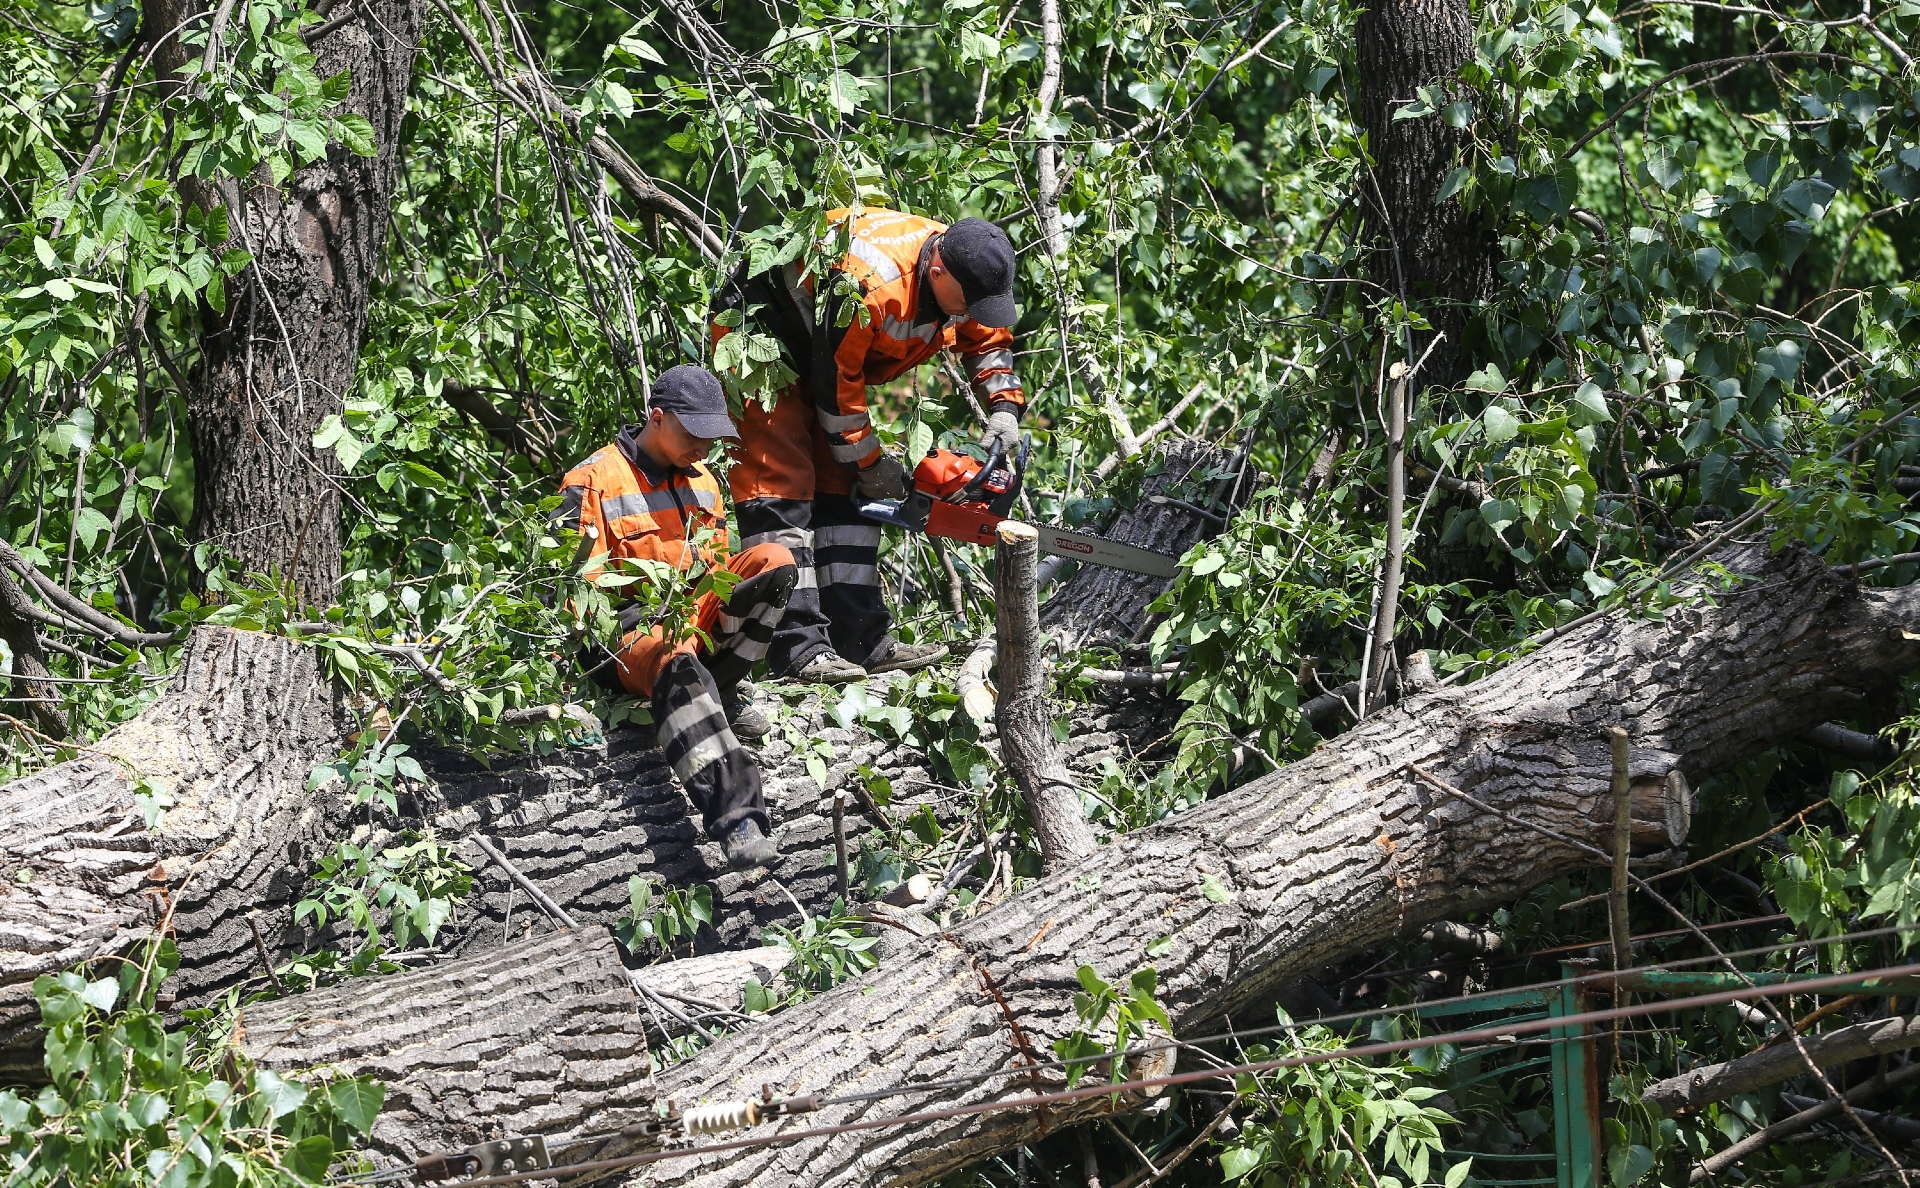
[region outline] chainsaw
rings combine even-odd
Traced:
[[[857,509],[868,519],[926,534],[972,544],[993,545],[996,525],[1008,518],[1019,492],[1030,443],[1022,447],[1017,459],[1007,457],[997,444],[985,461],[946,449],[934,448],[914,467],[912,489],[905,500],[862,502]],[[1062,558],[1159,577],[1171,577],[1178,573],[1178,558],[1159,552],[1109,540],[1094,534],[1057,526],[1038,526],[1040,551]]]

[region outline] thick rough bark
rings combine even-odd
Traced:
[[[324,159],[297,170],[278,188],[261,174],[239,183],[185,186],[194,201],[228,206],[234,246],[252,253],[254,265],[229,280],[225,313],[204,306],[201,351],[187,397],[197,486],[189,533],[253,570],[285,574],[304,603],[331,602],[339,581],[340,480],[334,455],[311,445],[315,432],[329,415],[339,414],[352,383],[366,324],[369,293],[383,256],[399,134],[423,18],[424,0],[360,0],[353,20],[320,38],[314,48],[321,77],[348,70],[353,84],[339,111],[364,116],[372,125],[376,155],[362,158],[335,143]],[[147,0],[145,28],[161,32],[204,6],[196,0]],[[171,77],[195,50],[171,38],[154,55],[159,76]]]
[[[1642,1099],[1669,1115],[1768,1087],[1811,1070],[1795,1043],[1783,1041],[1730,1061],[1703,1067],[1648,1085]],[[1814,1068],[1920,1047],[1920,1016],[1895,1016],[1803,1038],[1802,1042]]]
[[[1378,0],[1363,11],[1357,28],[1357,53],[1362,83],[1360,114],[1374,168],[1358,178],[1366,227],[1374,243],[1367,267],[1370,280],[1425,312],[1434,328],[1446,334],[1418,378],[1418,384],[1450,385],[1464,377],[1468,354],[1463,334],[1470,306],[1493,292],[1495,243],[1483,224],[1454,198],[1436,207],[1434,200],[1466,139],[1466,131],[1450,128],[1439,114],[1394,121],[1394,110],[1414,100],[1420,86],[1450,86],[1473,53],[1473,21],[1466,0]]]
[[[312,767],[335,756],[343,743],[335,706],[314,651],[282,638],[205,626],[191,638],[172,686],[142,714],[103,737],[83,757],[0,787],[0,1081],[38,1074],[40,1059],[32,979],[132,947],[168,912],[183,964],[169,985],[185,999],[243,980],[257,962],[245,914],[264,908],[269,923],[285,922],[291,896],[313,863],[314,849],[332,832],[321,805],[305,788]],[[134,795],[143,793],[170,803],[150,830]]]
[[[828,911],[837,892],[832,825],[832,792],[860,782],[862,766],[892,787],[887,816],[901,822],[924,804],[949,823],[956,806],[925,754],[861,727],[839,728],[816,693],[790,705],[768,704],[805,739],[821,739],[834,750],[822,787],[782,729],[756,751],[777,840],[786,858],[773,873],[730,871],[719,845],[704,838],[646,729],[613,731],[604,749],[565,751],[489,769],[468,756],[446,751],[422,752],[434,786],[401,803],[408,827],[430,826],[444,839],[482,832],[521,870],[579,922],[610,925],[628,909],[628,877],[638,874],[681,887],[705,883],[714,889],[715,925],[697,942],[700,952],[751,945],[765,925],[798,926],[795,899],[811,914]],[[551,925],[477,848],[467,844],[459,854],[477,870],[474,892],[442,947],[457,953],[474,953]],[[1120,702],[1112,708],[1077,706],[1074,736],[1063,748],[1077,778],[1098,780],[1103,760],[1165,733],[1163,713],[1157,705]],[[880,825],[857,792],[844,815],[850,856],[856,859]],[[885,681],[905,678],[890,674],[868,680],[869,697],[885,700]],[[280,942],[291,949],[299,939],[291,934]]]
[[[1899,632],[1920,608],[1920,590],[1857,591],[1831,576],[1813,557],[1798,553],[1771,560],[1733,559],[1757,579],[1648,623],[1615,614],[1573,631],[1476,685],[1415,695],[1302,760],[1186,814],[1122,838],[985,915],[907,945],[875,972],[713,1047],[659,1076],[659,1093],[681,1100],[735,1096],[768,1081],[791,1093],[900,1090],[898,1096],[821,1114],[825,1125],[929,1104],[911,1085],[967,1073],[1017,1068],[1022,1047],[1041,1054],[1074,1026],[1075,968],[1087,962],[1111,980],[1153,963],[1177,1035],[1261,1000],[1294,978],[1423,923],[1510,899],[1562,873],[1578,852],[1450,799],[1409,773],[1414,763],[1512,814],[1567,833],[1590,835],[1612,766],[1602,727],[1620,721],[1632,732],[1635,780],[1681,769],[1699,777],[1822,721],[1892,676],[1920,665],[1920,647]],[[755,1183],[918,1184],[1107,1107],[1102,1097],[1047,1112],[1010,1111],[669,1162],[646,1169],[641,1182],[709,1187]],[[1024,1075],[939,1097],[939,1104],[1023,1094],[1032,1083]],[[1168,942],[1157,960],[1145,952],[1161,936]]]
[[[1211,444],[1193,438],[1169,442],[1161,456],[1159,469],[1144,480],[1139,500],[1104,530],[1111,539],[1176,555],[1217,534],[1222,523],[1177,504],[1153,502],[1153,496],[1175,497],[1204,507],[1217,485],[1215,472],[1228,462],[1228,455]],[[1042,608],[1041,623],[1056,647],[1069,652],[1099,641],[1122,646],[1143,637],[1149,618],[1145,608],[1172,585],[1173,580],[1085,564],[1049,596]],[[1239,503],[1212,509],[1219,516],[1230,516]],[[1243,484],[1242,499],[1254,489],[1252,480]]]
[[[388,1165],[510,1134],[543,1133],[550,1143],[638,1121],[651,1098],[643,1012],[612,936],[598,928],[548,933],[467,959],[383,978],[358,979],[321,991],[248,1007],[241,1020],[241,1047],[267,1067],[291,1071],[325,1064],[349,1075],[367,1075],[386,1087],[386,1103],[371,1133],[370,1148]]]

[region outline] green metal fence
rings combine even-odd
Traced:
[[[1455,1082],[1454,1089],[1529,1069],[1548,1067],[1553,1101],[1554,1175],[1529,1177],[1521,1173],[1549,1161],[1543,1153],[1512,1154],[1448,1149],[1446,1155],[1453,1160],[1473,1158],[1476,1173],[1470,1182],[1490,1188],[1601,1188],[1604,1150],[1601,1137],[1602,1103],[1594,1027],[1576,1024],[1549,1030],[1550,1054],[1506,1063]],[[1592,994],[1610,990],[1615,979],[1574,982],[1589,970],[1569,964],[1562,964],[1563,984],[1411,1008],[1422,1020],[1467,1016],[1499,1016],[1511,1022],[1572,1016],[1588,1012]],[[1698,995],[1739,988],[1747,984],[1776,985],[1830,974],[1695,972],[1649,969],[1630,972],[1616,979],[1620,989],[1640,995]],[[1867,978],[1822,990],[1829,993],[1920,994],[1920,979]]]

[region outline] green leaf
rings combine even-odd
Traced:
[[[1686,175],[1686,168],[1675,156],[1663,152],[1650,157],[1646,163],[1647,174],[1662,190],[1671,191],[1683,181]]]
[[[97,509],[90,507],[82,507],[75,519],[76,532],[84,548],[91,551],[102,534],[111,531],[112,521]]]
[[[1508,382],[1498,365],[1490,362],[1484,367],[1471,373],[1466,381],[1466,387],[1471,390],[1495,393],[1503,392]]]
[[[1127,93],[1141,106],[1150,111],[1158,111],[1164,101],[1168,85],[1164,82],[1148,82],[1143,80],[1134,82],[1128,86]]]
[[[1470,1174],[1472,1159],[1468,1158],[1448,1168],[1444,1180],[1444,1188],[1461,1188]]]
[[[118,997],[119,987],[117,980],[111,979],[101,979],[87,984],[80,996],[82,1001],[102,1012],[111,1011]]]
[[[377,155],[378,150],[373,127],[366,117],[352,113],[334,118],[333,127],[342,144],[351,152],[362,157],[372,157]]]
[[[311,1135],[296,1142],[288,1153],[287,1168],[302,1179],[316,1183],[323,1182],[334,1157],[334,1147],[331,1139],[325,1135]],[[156,1150],[154,1154],[164,1156],[165,1150]]]
[[[333,1082],[327,1087],[327,1095],[335,1115],[356,1133],[367,1134],[384,1101],[385,1087],[365,1078],[357,1077]]]
[[[1482,415],[1488,443],[1497,444],[1513,439],[1520,431],[1520,421],[1514,414],[1498,404],[1489,404]]]
[[[1588,424],[1612,422],[1612,416],[1603,391],[1598,384],[1587,380],[1576,392],[1574,398],[1575,411],[1572,420],[1576,427]]]
[[[1265,1157],[1265,1145],[1257,1146],[1233,1146],[1220,1151],[1219,1160],[1224,1178],[1229,1182],[1242,1178],[1263,1164]]]
[[[287,123],[286,132],[299,148],[302,163],[309,163],[325,156],[327,147],[327,136],[321,128],[310,121],[294,120]]]
[[[1434,200],[1436,206],[1444,203],[1462,190],[1473,178],[1473,170],[1463,166],[1452,169],[1448,174]]]
[[[1216,904],[1222,904],[1231,899],[1232,893],[1218,877],[1212,873],[1204,873],[1201,880],[1201,889],[1204,896],[1210,901]]]
[[[254,1076],[255,1092],[268,1107],[272,1118],[277,1119],[298,1109],[308,1098],[308,1089],[297,1081],[286,1080],[270,1069],[256,1069]]]

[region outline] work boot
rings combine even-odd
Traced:
[[[947,657],[950,649],[944,644],[906,644],[888,637],[867,662],[866,671],[871,674],[899,671],[908,672],[928,667]]]
[[[793,674],[796,679],[804,683],[846,684],[863,680],[868,674],[868,670],[846,659],[830,648],[817,654]]]
[[[766,836],[757,820],[750,817],[736,822],[726,833],[723,843],[729,863],[736,871],[777,865],[783,856],[774,842]]]
[[[738,684],[721,690],[722,708],[730,727],[737,738],[744,742],[757,742],[771,733],[773,726],[767,714],[744,696],[741,688]]]

